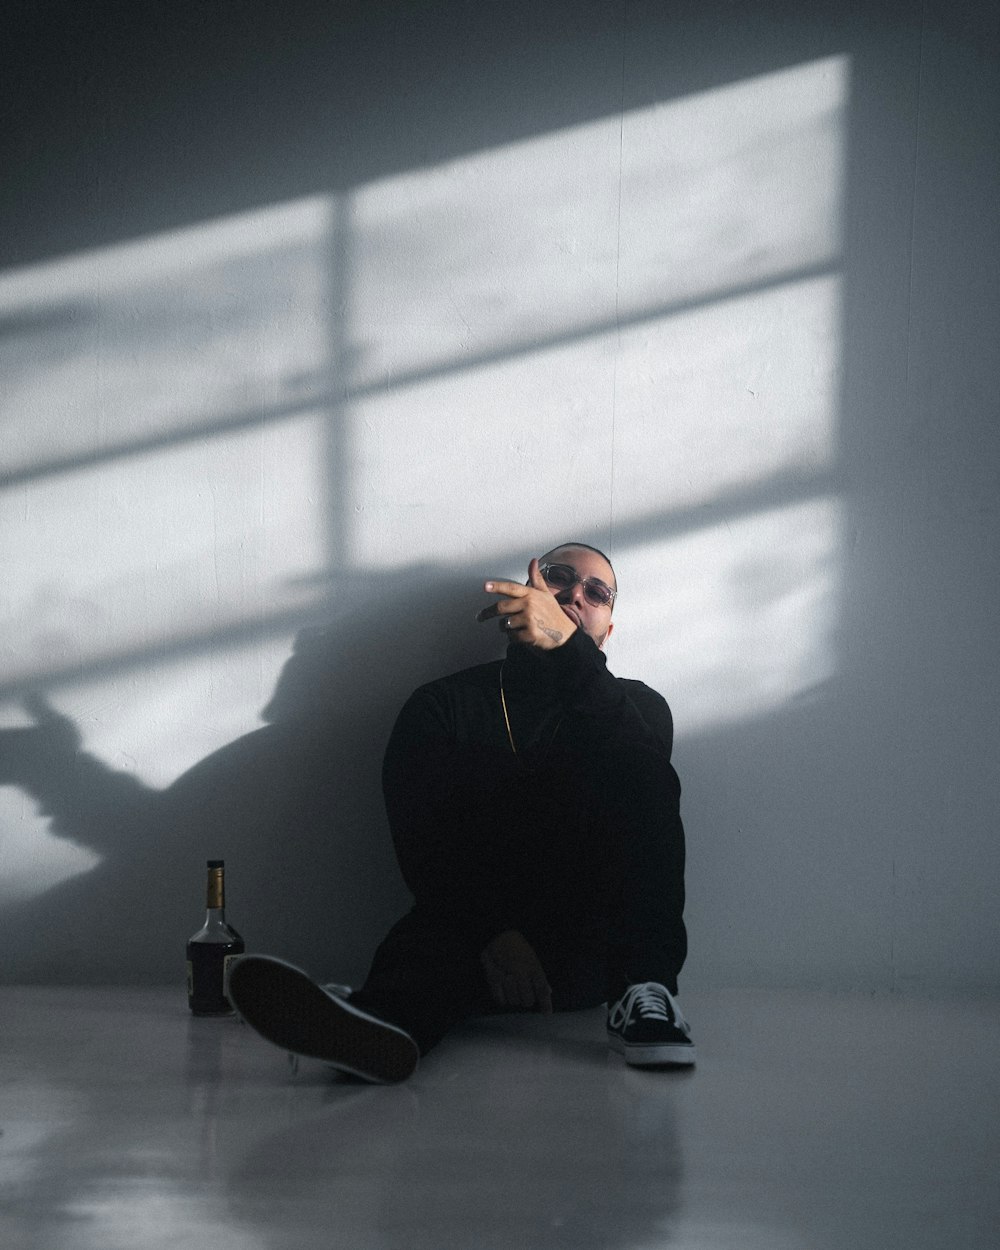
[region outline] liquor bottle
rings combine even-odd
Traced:
[[[194,1015],[218,1015],[231,1013],[233,1009],[225,992],[230,961],[245,952],[245,943],[239,934],[226,922],[224,908],[224,860],[208,860],[207,865],[207,911],[204,925],[187,942],[187,981],[189,1008]]]

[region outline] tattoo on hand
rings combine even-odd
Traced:
[[[552,641],[557,643],[561,641],[563,637],[563,633],[555,628],[545,626],[540,623],[542,622],[537,622],[542,630]]]

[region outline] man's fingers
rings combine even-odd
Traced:
[[[539,961],[532,971],[531,982],[532,980],[533,1004],[544,1014],[552,1013],[552,997],[551,990],[543,968]]]
[[[512,581],[491,579],[484,582],[484,590],[488,593],[500,596],[496,602],[485,607],[476,613],[476,622],[481,623],[498,618],[513,617],[513,621],[504,623],[503,628],[508,632],[522,630],[525,626],[524,620],[517,619],[517,614],[525,611],[530,605],[525,601],[526,597],[539,590],[552,597],[552,592],[546,585],[540,573],[538,559],[533,557],[529,565],[529,580],[527,585]]]
[[[484,588],[487,592],[502,596],[496,602],[486,606],[476,614],[476,622],[481,623],[504,616],[509,616],[521,609],[522,605],[519,601],[527,592],[528,588],[515,582],[491,580],[484,583]]]
[[[481,623],[488,620],[503,616],[512,616],[524,611],[525,606],[522,600],[512,597],[507,597],[485,607],[477,613],[476,620]]]
[[[512,609],[505,609],[501,607],[502,600],[482,608],[477,614],[476,621],[483,622],[502,615],[509,615]]]
[[[540,968],[533,980],[534,998],[534,1003],[543,1014],[551,1014],[553,1010],[551,988]]]
[[[483,951],[481,959],[491,995],[498,1004],[504,1005],[503,984],[503,973],[489,949]]]
[[[499,602],[488,606],[478,611],[476,617],[477,622],[482,623],[499,617],[512,615],[519,608],[510,608],[504,609]]]
[[[525,1009],[535,1008],[544,1013],[552,1012],[552,994],[544,970],[534,951],[519,932],[508,931],[495,938],[481,953],[480,958],[492,996],[502,1006]]]
[[[529,586],[535,589],[546,591],[551,593],[540,572],[540,566],[537,558],[532,558],[529,564]]]
[[[531,1003],[531,997],[530,984],[522,977],[513,973],[504,977],[504,991],[508,1005],[516,1007],[528,1007]]]
[[[501,1006],[517,1008],[530,1007],[534,1001],[533,992],[530,980],[521,970],[505,968],[492,952],[487,949],[481,958],[492,998]]]
[[[498,594],[510,597],[519,598],[527,594],[530,588],[518,582],[491,579],[484,583],[484,589],[487,593]]]

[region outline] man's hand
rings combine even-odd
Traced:
[[[484,586],[485,592],[501,596],[496,602],[478,613],[477,620],[481,622],[497,618],[501,618],[501,627],[518,642],[546,650],[553,649],[564,644],[578,626],[562,609],[555,596],[546,584],[540,573],[538,560],[533,558],[530,563],[528,585],[502,580],[488,580]]]
[[[482,951],[481,959],[493,999],[502,1006],[527,1009],[535,1008],[546,1015],[552,1012],[551,990],[543,969],[534,950],[521,933],[515,930],[507,930],[495,937]]]

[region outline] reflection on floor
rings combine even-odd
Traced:
[[[601,1011],[555,1017],[505,1017],[474,1023],[446,1041],[404,1086],[381,1088],[343,1081],[306,1062],[294,1075],[284,1057],[234,1020],[192,1019],[178,990],[0,988],[0,1243],[9,1250],[148,1250],[155,1247],[243,1250],[406,1248],[628,1250],[889,1250],[992,1249],[1000,1240],[1000,1004],[741,991],[684,995],[700,1058],[694,1071],[636,1071],[607,1053]]]

